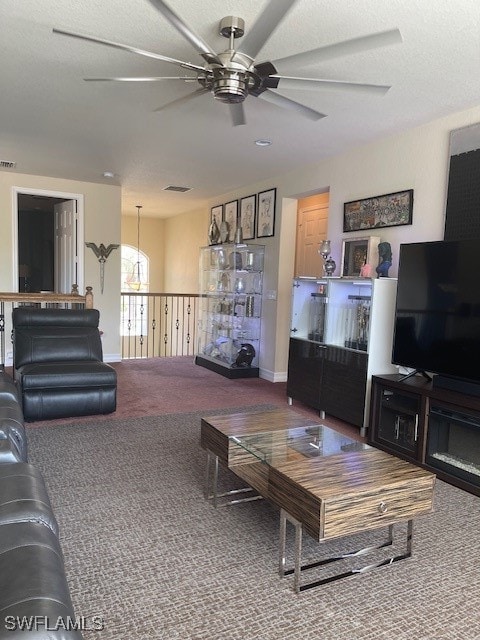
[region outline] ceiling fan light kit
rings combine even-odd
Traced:
[[[288,56],[275,61],[255,62],[256,56],[288,13],[299,0],[269,0],[245,36],[245,24],[242,18],[235,16],[224,17],[219,24],[219,33],[229,40],[229,46],[225,51],[217,53],[163,0],[148,0],[159,12],[193,47],[203,59],[203,67],[131,46],[91,36],[54,28],[53,33],[115,48],[173,64],[196,74],[192,76],[85,78],[86,81],[150,82],[165,81],[197,82],[201,85],[196,91],[155,109],[159,111],[190,100],[207,93],[212,93],[215,99],[229,106],[233,126],[246,124],[243,102],[250,96],[263,99],[279,107],[294,111],[311,120],[323,119],[324,114],[278,93],[276,89],[310,89],[349,90],[377,95],[386,93],[391,86],[285,75],[278,72],[278,67],[295,65],[301,68],[336,58],[403,42],[398,28],[367,35]],[[244,37],[241,43],[236,49],[235,40]]]

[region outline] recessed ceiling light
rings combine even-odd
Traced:
[[[272,144],[272,141],[268,139],[257,139],[256,141],[255,139],[255,144],[262,147],[269,146]]]
[[[114,178],[114,172],[110,171],[104,171],[103,173],[103,177],[108,178]]]

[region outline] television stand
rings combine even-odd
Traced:
[[[389,453],[419,465],[437,474],[438,478],[480,497],[480,395],[436,386],[437,375],[432,382],[427,382],[420,376],[413,376],[406,379],[401,374],[372,376],[370,414],[371,418],[368,436],[368,443]],[[454,383],[466,381],[453,379]],[[474,385],[479,390],[480,385]]]
[[[408,379],[419,374],[423,376],[428,382],[432,382],[432,376],[431,376],[425,371],[421,369],[415,369],[415,370],[408,374],[406,374],[402,376],[398,379],[400,382]]]
[[[480,397],[480,384],[475,382],[459,378],[455,378],[447,376],[435,375],[432,384],[433,388],[445,389],[468,395]]]

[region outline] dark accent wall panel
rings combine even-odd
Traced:
[[[444,239],[449,240],[480,239],[480,149],[452,156],[450,162],[447,203],[446,208]]]

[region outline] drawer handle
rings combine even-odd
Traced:
[[[385,514],[388,510],[387,504],[386,503],[382,501],[378,506],[378,510],[380,514]]]

